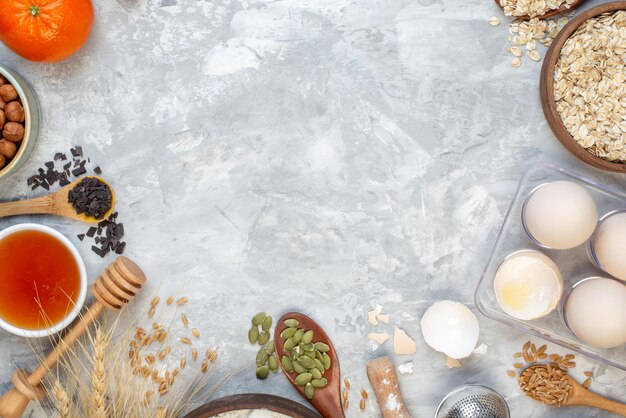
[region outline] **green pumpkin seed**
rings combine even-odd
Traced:
[[[308,357],[314,360],[316,357],[316,352],[314,351],[305,351],[304,354],[304,356]]]
[[[291,359],[287,356],[283,356],[281,360],[283,367],[288,373],[292,373],[294,370],[294,368]]]
[[[293,339],[290,338],[286,340],[283,348],[285,352],[289,352],[294,348],[295,344],[293,340]]]
[[[304,386],[312,380],[312,376],[310,373],[306,372],[298,375],[294,380],[295,384],[299,386]]]
[[[315,349],[323,353],[325,353],[329,351],[330,349],[328,345],[324,343],[320,342],[318,342],[314,344]]]
[[[276,356],[271,355],[268,359],[268,365],[271,371],[276,372],[278,368],[278,363],[275,357]]]
[[[317,359],[321,362],[323,363],[324,362],[324,358],[322,353],[318,351],[315,351],[316,355],[316,359]]]
[[[305,332],[301,340],[302,343],[304,344],[308,344],[312,342],[314,335],[314,334],[313,330],[309,330]]]
[[[310,383],[307,383],[305,386],[304,392],[306,397],[310,400],[313,399],[315,390],[314,386]]]
[[[252,325],[255,326],[259,326],[262,324],[266,317],[267,316],[266,313],[262,312],[261,312],[257,314],[252,318]]]
[[[300,343],[300,345],[304,351],[314,351],[314,345],[312,343],[304,344]]]
[[[268,342],[270,338],[270,333],[266,331],[261,333],[258,338],[258,344],[262,346],[268,343]]]
[[[293,368],[296,373],[301,374],[307,372],[307,369],[302,366],[297,362],[299,361],[292,361]]]
[[[322,373],[316,368],[313,368],[309,369],[309,371],[312,375],[313,377],[313,379],[321,379],[322,377]]]
[[[296,361],[300,356],[298,351],[296,349],[297,347],[292,350],[291,350],[290,354],[292,361]]]
[[[267,378],[267,377],[269,374],[269,366],[265,365],[264,365],[257,368],[256,373],[257,378],[262,380]]]
[[[284,340],[291,338],[297,332],[297,328],[286,328],[281,332],[280,337]]]
[[[325,368],[323,364],[319,360],[315,359],[313,361],[315,365],[314,367],[316,367],[320,372],[324,373],[326,369]]]
[[[299,322],[295,319],[288,319],[284,321],[284,325],[288,327],[289,328],[294,328],[298,326],[299,324]]]
[[[257,343],[259,335],[259,331],[257,326],[252,326],[249,331],[248,334],[248,336],[250,344],[254,344],[253,345]]]
[[[331,360],[327,353],[323,353],[323,359],[324,357],[323,366],[325,370],[326,370],[330,369],[331,365]]]
[[[273,321],[271,316],[267,316],[263,321],[261,325],[263,331],[269,331],[270,327],[271,329],[272,321]]]
[[[261,348],[257,354],[256,359],[256,365],[260,367],[266,364],[269,356],[265,348]]]
[[[302,356],[297,361],[300,365],[307,369],[313,368],[316,367],[315,361],[309,358],[310,357]]]
[[[304,334],[304,330],[300,329],[298,329],[292,338],[293,338],[295,344],[301,343],[300,342]]]
[[[274,342],[272,339],[267,346],[266,348],[267,352],[271,354],[275,352],[275,347]]]
[[[328,383],[327,379],[322,377],[323,378],[315,379],[310,382],[314,388],[322,388],[326,387]]]

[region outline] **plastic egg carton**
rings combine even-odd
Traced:
[[[626,370],[626,344],[612,349],[597,348],[584,343],[575,336],[566,325],[563,312],[563,302],[575,284],[588,277],[612,277],[595,266],[590,255],[589,241],[575,248],[567,250],[546,249],[531,240],[525,231],[522,219],[522,212],[525,201],[536,188],[547,182],[562,180],[574,182],[586,188],[592,195],[597,205],[600,219],[609,213],[626,209],[626,194],[582,177],[563,169],[544,164],[538,164],[532,168],[522,177],[491,254],[475,293],[475,303],[480,312],[486,316],[497,321],[613,366]],[[521,320],[508,315],[498,305],[493,287],[493,281],[497,270],[502,261],[510,254],[525,249],[532,249],[542,252],[552,259],[560,268],[564,282],[564,292],[558,307],[545,317],[533,320]]]

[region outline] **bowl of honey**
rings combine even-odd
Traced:
[[[49,227],[40,224],[26,223],[13,226],[0,231],[0,327],[13,334],[25,337],[44,337],[57,333],[69,325],[77,316],[85,301],[87,290],[87,277],[84,262],[75,247],[64,235]]]

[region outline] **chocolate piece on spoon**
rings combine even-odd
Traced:
[[[47,214],[56,215],[88,223],[94,223],[107,218],[111,215],[115,206],[115,195],[112,187],[100,177],[92,176],[75,181],[55,192],[42,197],[28,200],[0,203],[0,217],[35,214]],[[96,181],[100,184],[104,185],[99,188],[100,192],[102,187],[108,187],[111,196],[105,193],[105,199],[108,195],[111,201],[106,206],[110,207],[103,213],[98,211],[105,207],[96,203],[92,211],[84,210],[84,206],[89,207],[92,203],[92,199],[77,199],[84,202],[80,204],[81,209],[77,210],[70,201],[70,194],[83,194],[75,191],[76,186],[80,188],[85,181],[93,182]],[[92,215],[99,214],[99,218]],[[91,217],[88,213],[92,213]]]

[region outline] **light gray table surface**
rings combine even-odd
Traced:
[[[373,353],[365,313],[377,303],[418,342],[417,355],[397,358],[397,362],[415,361],[415,374],[400,377],[407,406],[415,417],[431,417],[442,396],[465,381],[490,385],[506,397],[514,417],[605,417],[610,415],[586,409],[551,410],[525,398],[505,372],[527,336],[481,316],[473,305],[473,294],[520,176],[535,162],[548,161],[624,189],[624,178],[595,170],[573,159],[555,139],[545,121],[538,97],[540,64],[526,59],[520,68],[513,68],[507,51],[507,24],[491,28],[488,18],[501,12],[488,0],[97,0],[95,29],[85,49],[63,63],[48,65],[29,63],[0,46],[0,62],[17,70],[34,86],[43,110],[41,141],[29,162],[20,172],[0,184],[0,199],[37,196],[26,187],[26,178],[54,154],[80,143],[117,190],[120,218],[126,226],[127,254],[145,268],[151,283],[138,302],[143,304],[154,293],[165,295],[182,289],[189,297],[188,313],[207,336],[205,343],[220,346],[222,368],[227,369],[253,359],[255,351],[244,342],[250,316],[261,309],[277,316],[289,309],[304,309],[325,326],[339,351],[343,372],[355,388],[368,387],[365,362],[391,350],[389,344]],[[481,327],[480,341],[489,347],[486,355],[473,355],[461,369],[447,370],[444,357],[428,348],[421,337],[419,319],[428,305],[441,298],[465,302],[477,313]],[[264,391],[298,400],[298,396],[280,375],[259,383],[250,368],[234,376],[214,396]],[[13,367],[33,364],[33,354],[26,340],[0,332],[0,390],[8,389]],[[76,244],[84,258],[92,281],[112,256],[103,261],[75,237],[86,228],[62,219],[34,217],[0,220],[0,229],[23,220],[41,221],[62,231]],[[595,370],[594,391],[626,401],[625,372],[580,358],[578,370]],[[373,401],[364,414],[358,411],[358,391],[353,390],[348,417],[380,416]]]

